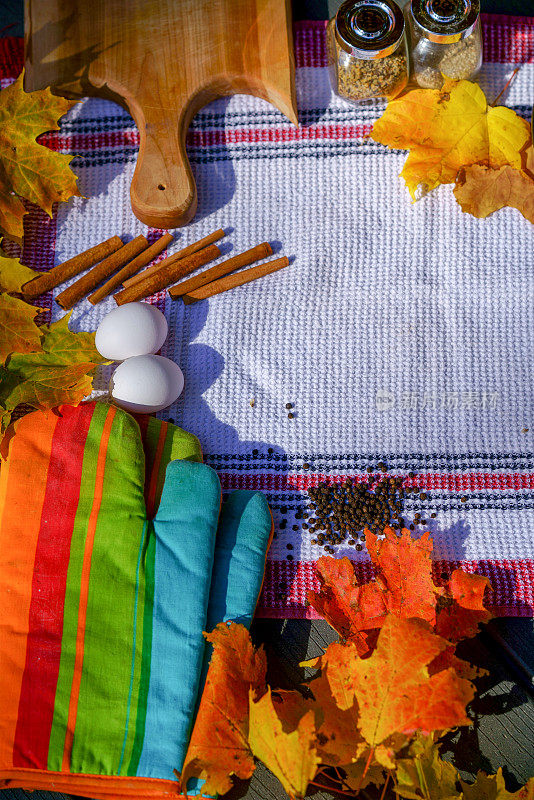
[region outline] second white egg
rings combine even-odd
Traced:
[[[117,367],[110,381],[110,394],[118,405],[129,411],[141,413],[153,413],[169,406],[177,399],[183,390],[184,382],[183,374],[179,366],[169,359],[155,355],[145,355],[129,358]]]
[[[95,339],[95,345],[99,353],[106,359],[120,361],[131,357],[156,353],[164,343],[168,332],[167,320],[161,311],[154,306],[147,303],[136,302],[125,304],[116,308],[106,315],[100,323],[97,329]]]

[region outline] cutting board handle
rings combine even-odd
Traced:
[[[179,112],[163,107],[155,99],[154,106],[141,107],[137,101],[131,100],[127,104],[139,130],[140,138],[140,148],[130,191],[132,208],[136,216],[147,225],[160,228],[172,228],[185,225],[194,217],[197,205],[197,192],[195,183],[187,156],[185,142],[189,119],[181,118]]]

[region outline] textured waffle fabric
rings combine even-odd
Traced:
[[[294,262],[284,271],[189,308],[158,295],[152,299],[167,315],[171,331],[162,353],[176,360],[185,372],[186,389],[176,405],[163,414],[200,437],[206,462],[218,470],[224,490],[254,487],[267,493],[278,531],[269,555],[259,613],[265,616],[306,617],[306,590],[314,585],[313,564],[321,553],[296,515],[303,505],[306,487],[324,479],[360,478],[381,459],[394,474],[417,473],[412,481],[429,496],[423,504],[414,494],[406,505],[406,516],[424,509],[435,543],[436,577],[458,566],[490,576],[493,587],[491,602],[498,614],[530,615],[534,606],[532,426],[532,225],[515,210],[505,209],[482,221],[462,213],[447,185],[414,204],[398,175],[405,157],[365,138],[383,106],[377,103],[357,109],[332,96],[328,80],[323,23],[301,22],[294,27],[300,128],[293,127],[273,106],[251,97],[237,96],[210,104],[196,116],[188,136],[188,151],[199,191],[199,212],[191,225],[178,232],[170,253],[220,227],[234,229],[228,239],[237,253],[265,240],[278,241]],[[28,222],[25,262],[43,270],[116,233],[132,236],[148,230],[130,212],[129,191],[139,139],[129,115],[111,103],[92,99],[75,106],[58,132],[44,137],[49,146],[79,155],[75,165],[86,200],[77,198],[61,206],[51,222],[34,209]],[[534,100],[534,25],[534,19],[484,15],[485,64],[479,81],[490,100],[497,96],[518,63],[523,65],[502,101],[528,119]],[[94,308],[84,301],[74,309],[73,326],[90,331],[114,305],[111,299]],[[4,45],[3,76],[10,81],[22,65],[16,40]],[[343,546],[337,551],[352,558],[362,579],[371,574],[366,552]],[[287,402],[294,403],[294,419],[287,420]],[[54,303],[53,319],[63,314]]]

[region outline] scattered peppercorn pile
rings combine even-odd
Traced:
[[[302,527],[312,535],[311,543],[321,545],[326,552],[335,553],[334,546],[342,544],[352,546],[357,550],[362,550],[363,546],[358,540],[365,541],[365,528],[376,534],[382,534],[386,525],[396,529],[407,527],[414,530],[417,525],[426,525],[427,520],[421,518],[420,513],[416,513],[412,521],[406,520],[403,513],[403,501],[408,493],[418,493],[421,500],[426,500],[428,496],[416,487],[403,487],[405,477],[374,475],[370,466],[367,471],[369,475],[368,479],[362,482],[347,480],[342,483],[330,484],[324,482],[308,489],[309,511],[302,512],[305,520]],[[388,470],[382,462],[376,465],[381,474]],[[415,478],[415,473],[411,472],[408,477]]]

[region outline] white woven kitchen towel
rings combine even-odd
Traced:
[[[170,253],[220,227],[229,230],[228,245],[237,253],[267,239],[293,260],[290,267],[253,284],[189,307],[156,296],[170,323],[170,336],[162,352],[181,365],[187,385],[178,403],[163,414],[200,437],[207,462],[219,471],[224,488],[258,488],[268,493],[277,527],[259,611],[262,615],[307,616],[306,591],[314,584],[313,563],[321,553],[301,524],[306,488],[320,481],[362,476],[382,460],[393,474],[417,473],[411,480],[428,495],[405,503],[406,516],[422,510],[434,537],[437,575],[458,565],[490,575],[494,590],[492,601],[498,613],[532,614],[534,573],[532,440],[533,228],[517,211],[507,208],[482,221],[462,213],[447,185],[414,204],[398,175],[405,157],[364,138],[383,106],[355,108],[332,96],[325,67],[324,24],[303,22],[295,30],[300,128],[293,127],[272,105],[244,95],[218,101],[203,109],[192,123],[188,150],[198,187],[199,209],[193,224],[177,232]],[[116,233],[131,237],[147,230],[130,212],[129,191],[139,139],[129,115],[111,103],[90,99],[73,108],[59,133],[46,137],[51,147],[78,154],[75,164],[84,196],[61,206],[52,223],[33,211],[25,261],[45,269]],[[534,20],[486,15],[484,22],[486,51],[481,83],[489,99],[498,95],[517,63],[524,63],[503,101],[527,118],[534,101],[534,63],[525,63],[534,51]],[[73,326],[90,331],[115,304],[111,299],[94,308],[85,300],[73,312]],[[337,549],[355,561],[362,576],[368,573],[367,555],[348,546]],[[293,404],[294,419],[288,419],[287,403]],[[53,303],[52,317],[63,314]]]

